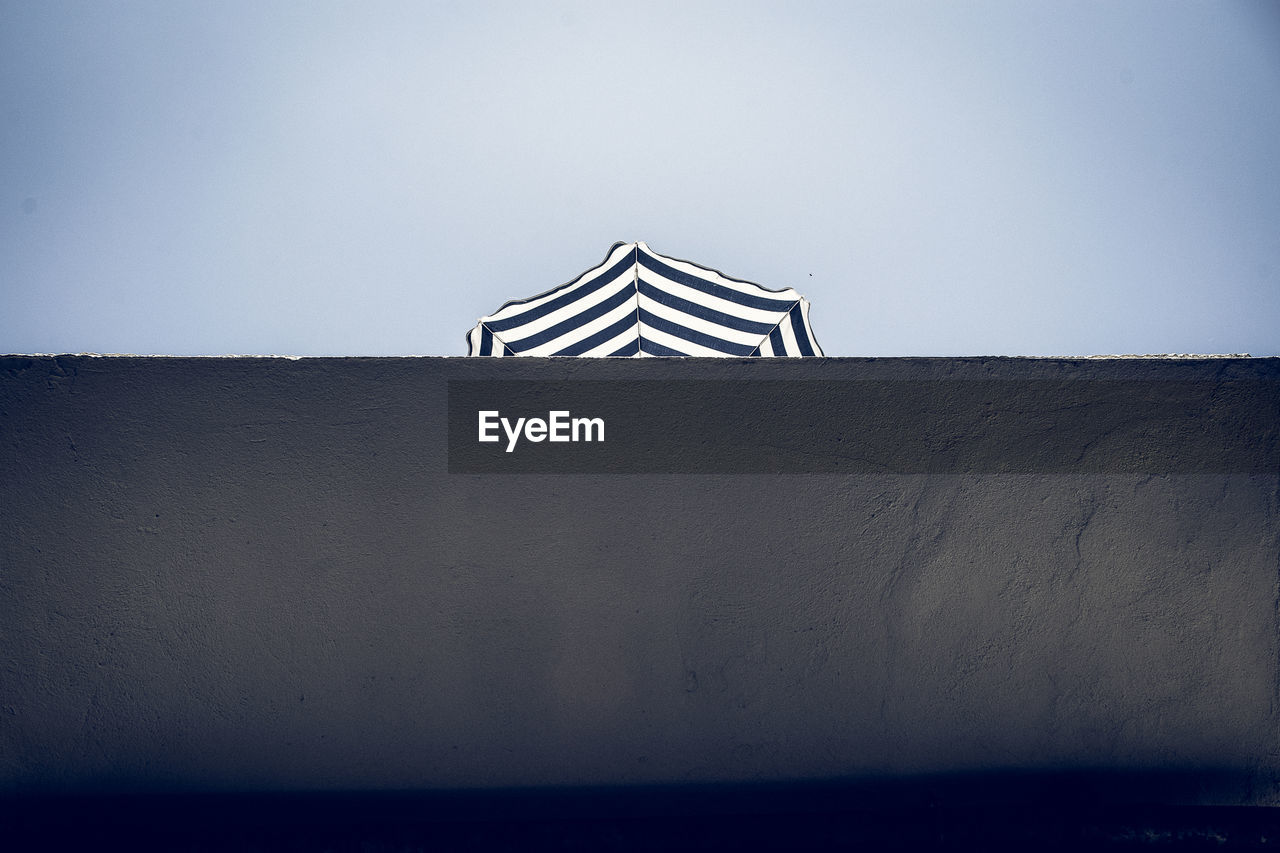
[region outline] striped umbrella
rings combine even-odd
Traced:
[[[719,357],[822,356],[808,320],[809,303],[795,289],[769,290],[757,284],[730,278],[704,266],[656,254],[643,242],[614,244],[603,262],[564,285],[531,298],[508,302],[492,315],[481,318],[467,336],[470,356],[714,356]]]

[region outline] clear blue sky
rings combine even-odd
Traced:
[[[1062,2],[708,3],[152,2],[0,0],[0,351],[333,355],[462,355],[464,332],[503,302],[549,289],[599,262],[613,241],[635,241],[773,288],[796,287],[812,301],[812,324],[828,355],[1069,355],[1178,352],[1280,354],[1280,4],[1273,2]]]

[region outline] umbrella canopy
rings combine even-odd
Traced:
[[[809,304],[795,289],[770,290],[754,283],[733,279],[707,267],[657,254],[642,242],[614,244],[603,262],[564,285],[534,297],[506,303],[492,315],[481,318],[467,336],[470,356],[711,356],[715,357],[822,356],[808,319]]]

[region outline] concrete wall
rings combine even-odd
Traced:
[[[5,357],[0,369],[0,791],[193,790],[361,790],[900,779],[956,774],[1092,774],[1185,780],[1174,792],[1152,787],[1132,797],[1228,803],[1280,804],[1280,367],[1274,359],[1187,361],[836,359],[807,360],[241,359]],[[523,474],[516,456],[471,458],[474,409],[490,381],[507,407],[530,387],[539,406],[571,388],[580,411],[599,389],[611,437],[561,474],[547,456]],[[712,433],[680,433],[741,401],[746,384],[772,383],[773,411],[721,440],[745,444],[726,453]],[[627,383],[688,389],[656,420],[626,432]],[[828,402],[814,405],[813,382],[826,383]]]

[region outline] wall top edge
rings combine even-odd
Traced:
[[[1066,361],[1147,360],[1170,361],[1231,360],[1275,360],[1280,356],[1253,356],[1247,353],[1200,354],[1194,353],[1148,354],[1036,355],[892,356],[853,356],[797,358],[674,357],[621,358],[547,357],[523,356],[503,362],[562,363],[566,362],[599,363],[631,362],[764,363],[903,361]],[[310,356],[261,354],[186,355],[78,352],[39,353],[0,353],[0,358],[50,358],[203,360],[343,361],[392,360],[414,360],[462,362],[492,360],[460,355],[332,355]]]
[[[158,356],[0,355],[0,385],[37,381],[36,377],[99,377],[136,383],[181,383],[200,379],[249,383],[261,381],[308,382],[352,381],[414,385],[438,381],[661,381],[686,380],[734,381],[975,380],[1041,380],[1058,381],[1098,379],[1197,381],[1250,380],[1280,382],[1280,357],[1205,356],[1201,357],[1026,357],[1014,356],[778,358],[502,358],[427,356],[346,356],[291,358],[265,356]]]

